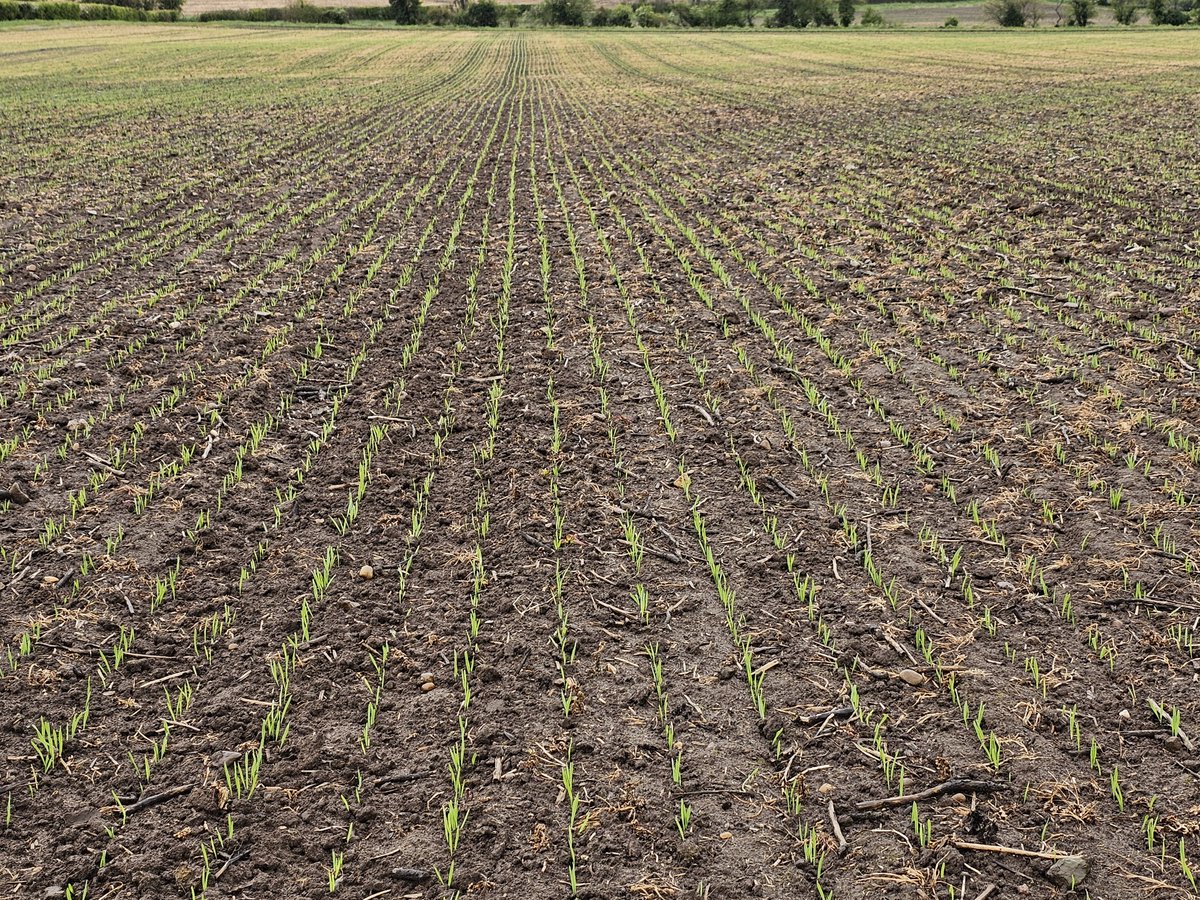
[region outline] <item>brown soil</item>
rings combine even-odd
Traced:
[[[0,223],[0,548],[1,684],[0,895],[22,897],[319,897],[675,897],[1067,897],[1055,860],[1084,856],[1090,897],[1195,896],[1179,854],[1200,859],[1197,655],[1200,453],[1194,105],[1184,92],[1197,49],[1177,36],[1015,37],[726,36],[392,33],[89,26],[13,34],[0,84],[5,217]]]

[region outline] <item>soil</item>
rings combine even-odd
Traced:
[[[858,36],[405,33],[85,26],[11,33],[0,82],[4,213],[0,223],[0,673],[0,895],[18,897],[512,897],[915,898],[1191,896],[1200,804],[1197,491],[1200,484],[1195,106],[1185,91],[1197,48],[1174,34],[1071,43],[1064,35],[879,37],[868,57]]]

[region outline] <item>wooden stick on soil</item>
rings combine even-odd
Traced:
[[[1002,854],[1055,861],[1067,857],[1069,854],[1051,852],[1033,851],[996,845],[961,841],[955,841],[951,843],[955,848],[983,852],[990,852]]]
[[[83,451],[83,454],[98,465],[106,469],[112,473],[121,476],[125,474],[124,469],[118,469],[106,460],[98,455],[89,451]]]
[[[834,834],[838,841],[838,855],[844,853],[848,846],[847,842],[842,831],[836,812],[834,801],[831,799],[828,804],[828,811]]]
[[[249,849],[245,849],[231,855],[214,875],[213,880],[214,882],[218,881],[233,864],[250,855]]]
[[[191,792],[193,785],[180,785],[166,790],[160,793],[144,797],[130,804],[124,805],[122,809],[123,814],[128,815],[140,810],[163,803],[175,797]]]
[[[969,779],[953,779],[916,793],[860,802],[855,805],[856,811],[867,811],[905,805],[940,796],[949,793],[985,793],[1003,790],[1007,787],[1001,783]]]

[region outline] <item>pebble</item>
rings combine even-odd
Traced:
[[[896,674],[898,678],[911,686],[918,686],[925,683],[926,678],[918,672],[912,669],[903,669]]]
[[[433,673],[429,672],[424,672],[420,674],[418,681],[422,683],[433,683],[434,679]]]
[[[1122,709],[1119,713],[1119,718],[1124,721],[1131,721],[1131,712],[1127,709]]]
[[[1061,886],[1072,890],[1085,881],[1089,871],[1089,862],[1084,856],[1074,855],[1061,858],[1052,865],[1047,873],[1050,878]]]
[[[727,831],[722,831],[719,836],[721,840],[731,840],[732,836],[731,832]]]
[[[426,682],[421,684],[421,688],[422,692],[430,692],[435,688],[435,684],[432,682]]]
[[[958,803],[965,803],[967,799],[966,795],[962,793],[955,793],[951,798],[953,802]]]
[[[822,794],[831,794],[834,790],[834,786],[827,782],[821,784],[818,789],[818,792]]]
[[[57,578],[52,575],[47,575],[42,578],[43,584],[50,585],[57,583]]]
[[[374,573],[373,568],[369,565],[363,565],[359,572],[359,577],[368,581],[374,577]]]

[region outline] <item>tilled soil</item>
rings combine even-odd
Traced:
[[[5,32],[0,54],[0,574],[1,896],[96,897],[749,897],[925,898],[1194,896],[1200,808],[1197,489],[1200,484],[1197,110],[1188,85],[1198,54],[1185,35],[685,35],[346,31],[90,26]]]

